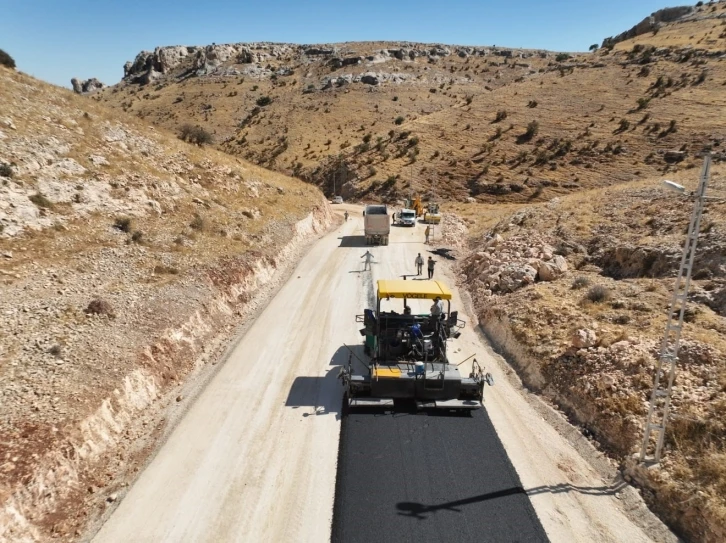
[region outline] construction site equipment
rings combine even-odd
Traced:
[[[395,402],[414,401],[419,408],[434,408],[452,410],[472,410],[482,407],[484,383],[493,384],[492,374],[486,374],[474,358],[471,372],[468,377],[462,377],[457,366],[450,363],[447,354],[447,341],[458,338],[465,323],[459,320],[457,311],[451,312],[451,292],[441,281],[378,280],[377,285],[377,303],[375,309],[367,309],[355,318],[365,326],[359,332],[365,337],[364,350],[370,361],[357,360],[366,368],[360,372],[354,371],[353,350],[346,366],[342,368],[339,375],[345,388],[347,407],[393,407]],[[447,308],[441,315],[413,314],[407,301],[414,299],[436,300],[446,301]],[[382,302],[388,303],[391,299],[403,301],[402,313],[381,308]]]
[[[416,212],[412,209],[403,209],[396,214],[396,223],[401,226],[415,226],[416,222]]]
[[[386,205],[367,205],[364,212],[364,232],[366,245],[372,245],[377,244],[384,245],[388,245],[389,237],[390,233],[391,219]]]
[[[694,195],[695,201],[674,289],[669,308],[665,330],[659,353],[640,455],[640,462],[660,462],[670,407],[670,401],[678,356],[681,335],[701,220],[706,198],[705,194],[710,174],[711,156],[707,154],[704,160],[698,187]],[[680,191],[684,190],[681,186],[670,183]],[[653,455],[648,454],[652,449]]]
[[[408,209],[412,209],[415,213],[416,217],[423,216],[424,212],[424,208],[422,204],[421,200],[422,199],[418,196],[412,198],[410,197],[406,199],[405,206]]]
[[[429,202],[427,206],[426,212],[424,214],[424,222],[428,224],[439,224],[441,220],[441,215],[439,209],[439,204],[437,203]]]

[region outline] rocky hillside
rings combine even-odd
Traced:
[[[620,462],[627,479],[637,483],[652,508],[688,541],[720,541],[726,537],[726,284],[726,203],[722,200],[710,201],[704,216],[686,314],[663,463],[647,470],[637,467],[631,456],[639,451],[657,357],[693,201],[662,189],[657,178],[623,186],[559,198],[504,214],[471,242],[471,254],[460,264],[461,279],[471,293],[483,328],[519,371],[525,382],[560,406],[598,445]],[[476,206],[458,206],[457,211],[471,226],[482,216]],[[697,168],[674,176],[678,182],[695,189]],[[724,191],[722,167],[712,173],[712,196]]]
[[[195,146],[86,99],[0,66],[0,277],[0,487],[0,541],[76,540],[139,470],[165,426],[170,406],[184,407],[184,383],[209,373],[227,339],[273,288],[295,252],[332,222],[329,208],[316,187],[265,170],[225,154]]]
[[[391,201],[413,192],[450,199],[524,203],[682,169],[705,145],[720,150],[726,136],[723,119],[726,41],[726,2],[661,13],[651,23],[609,41],[592,53],[576,54],[492,47],[461,47],[436,44],[377,42],[303,46],[271,43],[211,45],[203,47],[162,47],[140,54],[126,65],[124,81],[93,95],[95,99],[174,131],[186,124],[199,125],[212,132],[216,146],[230,154],[318,183],[331,196],[334,190],[347,198],[381,197]]]

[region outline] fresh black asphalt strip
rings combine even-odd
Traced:
[[[545,533],[485,410],[481,409],[468,416],[422,413],[349,413],[342,421],[332,536],[333,543],[379,542],[415,543],[436,542],[547,542]]]

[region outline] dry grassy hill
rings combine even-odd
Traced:
[[[726,2],[701,6],[671,22],[660,24],[657,32],[647,32],[583,55],[487,47],[466,47],[403,43],[351,43],[311,46],[276,44],[215,45],[199,48],[173,47],[140,54],[122,82],[97,94],[93,98],[175,131],[185,124],[200,125],[213,135],[216,146],[229,153],[321,185],[331,196],[334,182],[345,197],[380,196],[392,201],[410,193],[434,190],[441,198],[521,203],[691,167],[693,156],[707,145],[719,150],[726,136],[723,113],[726,72],[722,58],[726,50]]]
[[[86,99],[0,66],[0,285],[0,533],[0,541],[76,540],[139,470],[165,426],[164,409],[182,400],[182,385],[192,376],[205,375],[234,329],[272,287],[297,249],[331,223],[330,211],[317,188],[211,149],[203,149]]]

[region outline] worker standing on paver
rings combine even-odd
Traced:
[[[419,252],[418,255],[415,260],[415,264],[417,269],[417,275],[421,275],[422,273],[422,269],[424,264],[424,260]]]
[[[429,242],[430,231],[430,227],[428,224],[425,230],[425,243],[428,244]]]
[[[439,320],[444,313],[443,303],[440,297],[437,296],[434,300],[434,302],[431,307],[430,310],[432,317],[438,318]]]
[[[431,256],[430,257],[429,255],[427,264],[428,272],[428,279],[432,279],[434,272],[434,270],[435,262]]]
[[[371,263],[373,256],[370,252],[370,251],[367,250],[361,257],[361,258],[365,257],[366,259],[364,262],[364,270],[362,271],[366,271],[371,269]]]

